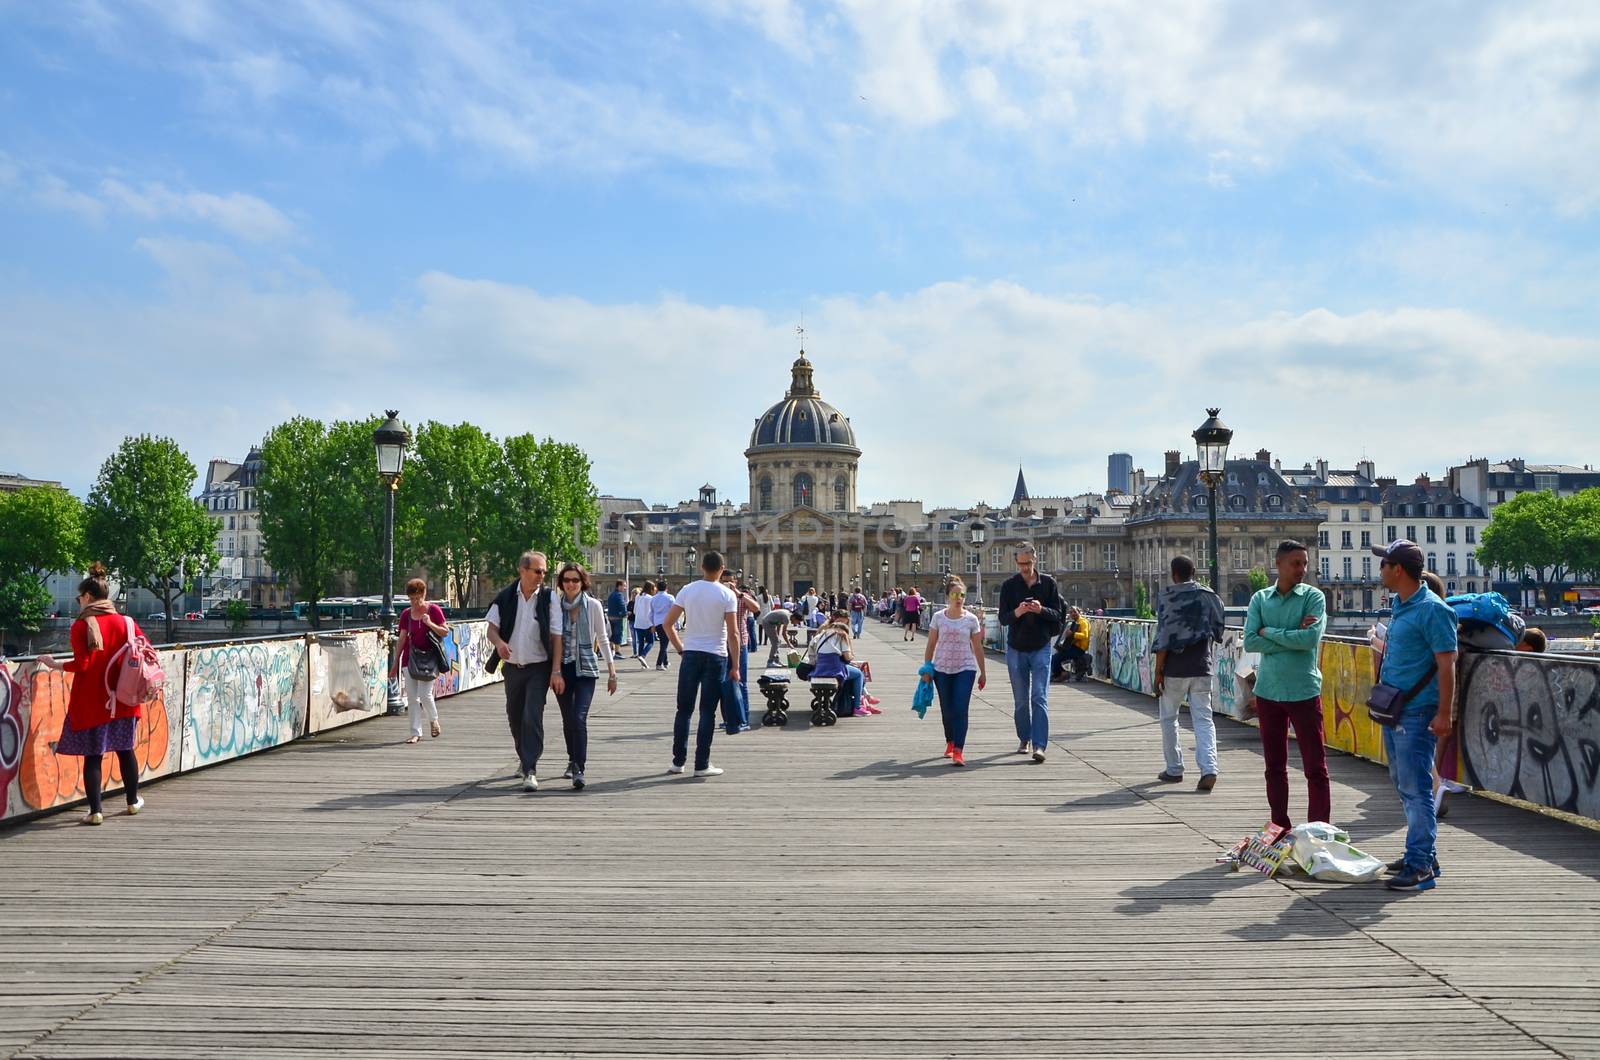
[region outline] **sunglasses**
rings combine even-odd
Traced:
[[[582,584],[582,578],[575,576],[568,576],[560,579],[561,584]]]

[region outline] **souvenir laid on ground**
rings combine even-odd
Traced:
[[[1292,872],[1295,865],[1292,857],[1293,839],[1289,832],[1276,824],[1268,824],[1256,832],[1239,840],[1228,852],[1216,859],[1219,864],[1228,864],[1231,872],[1247,867],[1270,878],[1286,868]]]
[[[1349,834],[1325,821],[1297,825],[1288,835],[1295,864],[1308,875],[1321,881],[1355,883],[1375,880],[1385,867],[1382,861],[1351,846]]]

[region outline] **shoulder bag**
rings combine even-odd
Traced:
[[[1434,662],[1418,683],[1406,691],[1379,682],[1374,685],[1367,702],[1370,718],[1375,722],[1386,727],[1397,725],[1407,703],[1427,686],[1437,672],[1437,662]]]

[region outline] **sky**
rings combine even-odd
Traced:
[[[1600,6],[1586,0],[1487,4],[823,0],[435,3],[0,0],[0,357],[9,399],[0,422],[0,468],[85,489],[124,435],[168,434],[196,461],[239,457],[284,418],[359,418],[395,407],[409,423],[472,421],[500,436],[533,431],[582,445],[601,492],[674,503],[708,481],[737,502],[748,497],[743,453],[754,421],[786,388],[802,324],[819,391],[852,419],[862,451],[859,498],[1005,504],[1020,464],[1037,496],[1104,488],[1107,453],[1123,450],[1154,472],[1218,404],[1240,451],[1349,467],[1364,455],[1403,481],[1476,456],[1600,464]]]

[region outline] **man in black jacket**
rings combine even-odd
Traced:
[[[1055,581],[1037,570],[1037,556],[1033,545],[1023,541],[1014,549],[1018,572],[1003,583],[999,598],[999,620],[1007,629],[1006,659],[1014,701],[1014,719],[1020,744],[1017,754],[1031,754],[1034,763],[1044,763],[1049,740],[1048,711],[1047,704],[1053,641],[1062,624],[1063,606]]]
[[[543,585],[548,569],[548,560],[542,552],[530,551],[519,557],[519,579],[501,591],[487,613],[488,638],[500,658],[504,676],[508,724],[514,739],[524,791],[537,791],[536,767],[544,745],[543,713],[548,691],[561,695],[565,687],[559,667],[551,664],[562,657],[562,609],[552,606],[550,588]]]

